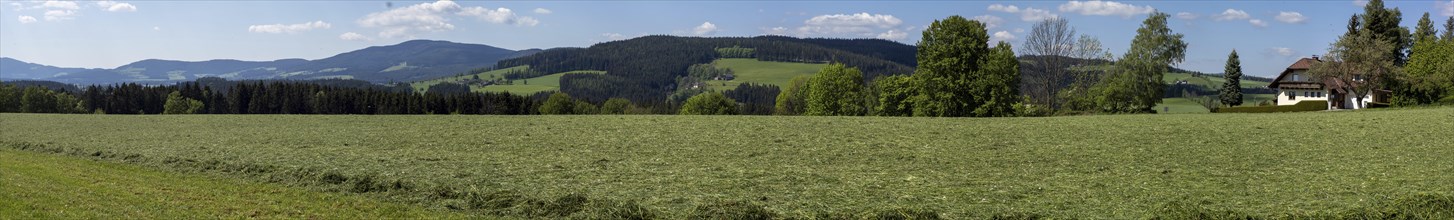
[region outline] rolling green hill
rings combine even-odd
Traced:
[[[737,77],[733,80],[724,81],[722,80],[712,80],[706,81],[707,86],[713,90],[722,91],[734,89],[742,83],[769,84],[784,87],[794,77],[814,74],[827,65],[826,64],[814,63],[804,63],[761,61],[755,59],[743,58],[716,59],[712,64],[717,67],[731,69]]]
[[[472,91],[477,92],[507,92],[519,95],[528,95],[540,92],[549,91],[555,91],[559,89],[560,85],[560,79],[563,75],[570,74],[605,74],[605,71],[589,70],[578,70],[552,74],[538,77],[519,80],[515,80],[513,85],[491,85],[483,87],[476,87],[472,86]]]
[[[460,82],[469,79],[471,79],[476,76],[481,79],[486,79],[503,78],[503,74],[513,71],[521,71],[526,70],[530,67],[528,66],[520,66],[494,70],[472,74],[457,76],[453,76],[428,80],[413,82],[409,84],[418,92],[424,92],[429,87],[436,84],[447,82]]]

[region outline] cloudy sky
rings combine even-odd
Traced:
[[[985,1],[954,2],[944,1],[843,2],[809,1],[798,2],[764,1],[675,2],[645,1],[391,1],[0,1],[0,56],[62,67],[112,68],[143,59],[164,59],[194,61],[216,59],[271,60],[290,58],[317,59],[370,46],[389,45],[412,39],[430,39],[482,44],[511,49],[582,47],[600,42],[653,34],[688,36],[753,36],[771,34],[806,37],[881,38],[913,45],[918,42],[923,28],[936,19],[958,15],[988,23],[990,36],[1019,45],[1033,21],[1053,17],[1066,17],[1080,33],[1096,36],[1115,53],[1123,53],[1142,19],[1152,10],[1172,14],[1171,27],[1189,42],[1187,61],[1179,67],[1206,72],[1222,72],[1227,52],[1238,50],[1247,75],[1272,76],[1297,58],[1322,53],[1343,31],[1350,15],[1361,12],[1362,1]],[[1403,25],[1411,27],[1423,13],[1431,13],[1438,24],[1454,14],[1454,0],[1388,2],[1388,6],[1403,9]]]

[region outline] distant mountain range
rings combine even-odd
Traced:
[[[288,59],[269,61],[212,60],[206,61],[180,61],[151,59],[139,61],[111,69],[65,68],[26,62],[10,58],[0,58],[0,80],[44,80],[75,84],[104,84],[130,82],[157,84],[193,80],[204,77],[217,77],[236,80],[253,79],[357,79],[376,83],[403,82],[437,78],[493,66],[500,60],[530,55],[542,51],[538,49],[515,51],[486,45],[427,40],[413,40],[394,45],[369,47],[318,60]]]

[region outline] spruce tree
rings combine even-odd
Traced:
[[[1242,69],[1240,66],[1240,61],[1236,51],[1234,49],[1229,55],[1225,67],[1225,71],[1223,75],[1224,83],[1218,96],[1223,106],[1237,106],[1242,104],[1242,95],[1240,83],[1240,78],[1242,75]]]

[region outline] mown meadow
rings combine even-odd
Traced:
[[[938,217],[952,219],[1027,217],[1112,219],[1212,217],[1315,218],[1454,217],[1454,107],[1330,112],[1243,114],[1118,115],[1033,118],[771,117],[739,116],[472,116],[450,115],[376,116],[328,115],[78,115],[0,114],[0,147],[135,164],[175,172],[217,173],[254,181],[332,192],[356,193],[443,210],[494,216],[561,218],[667,218],[768,216],[786,218]]]

